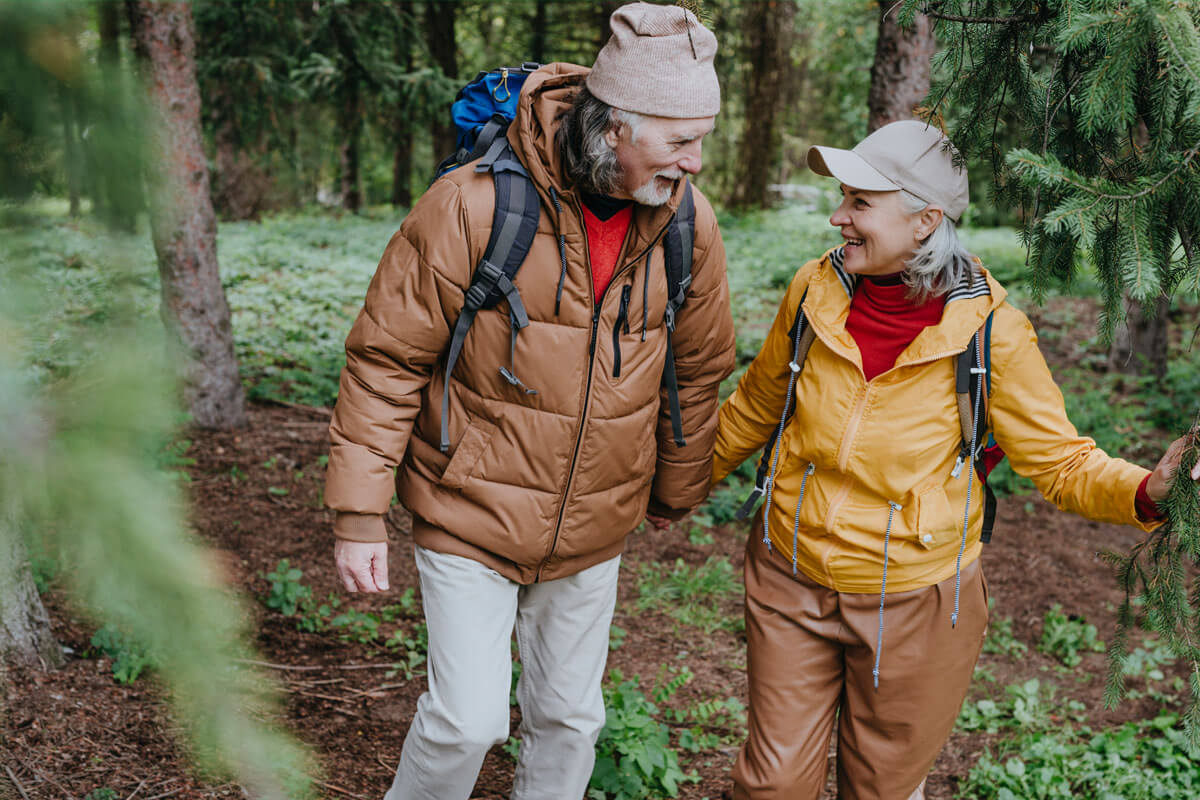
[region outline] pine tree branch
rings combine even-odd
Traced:
[[[1196,155],[1200,154],[1200,141],[1194,146],[1183,153],[1183,160],[1154,183],[1137,192],[1129,194],[1113,194],[1100,191],[1090,185],[1072,179],[1064,175],[1058,177],[1060,181],[1100,200],[1121,201],[1131,201],[1139,199],[1153,193],[1161,186],[1189,165]],[[1014,162],[1031,167],[1037,166],[1032,160],[1023,158],[1014,158]]]
[[[1017,15],[984,17],[947,14],[933,10],[931,6],[926,6],[921,12],[933,19],[970,24],[1004,24],[1028,22],[1038,19],[1038,13]]]
[[[1180,51],[1178,46],[1171,34],[1167,26],[1161,24],[1160,19],[1160,29],[1172,52],[1175,56],[1178,64],[1182,65],[1185,70],[1196,84],[1200,84],[1200,78],[1189,62]]]

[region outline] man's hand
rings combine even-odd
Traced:
[[[388,547],[386,542],[359,542],[337,539],[334,548],[334,557],[337,572],[348,592],[375,592],[389,590],[387,563],[387,551]]]
[[[646,515],[646,520],[658,530],[664,530],[672,524],[672,520],[666,517],[653,514],[648,512]]]
[[[1157,504],[1161,504],[1168,494],[1170,483],[1180,463],[1182,455],[1186,448],[1192,445],[1194,438],[1200,434],[1193,431],[1174,441],[1168,448],[1166,452],[1153,471],[1146,485],[1146,491],[1150,498]],[[1192,468],[1191,477],[1194,481],[1200,481],[1200,461]]]

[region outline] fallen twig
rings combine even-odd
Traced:
[[[233,660],[237,663],[245,664],[286,671],[314,671],[328,669],[350,670],[367,669],[394,669],[398,666],[392,663],[384,664],[356,664],[334,665],[287,665],[240,658]]]
[[[43,781],[51,783],[63,793],[63,797],[73,800],[73,796],[60,784],[53,778],[44,774],[24,761],[14,753],[13,758],[17,760],[25,769],[33,774]],[[27,745],[25,749],[29,749]]]
[[[125,800],[132,800],[146,784],[146,780],[144,778],[133,791],[132,793],[125,798]]]
[[[17,789],[24,800],[30,800],[28,795],[23,786],[11,769],[6,765],[3,766],[10,780]]]
[[[345,795],[354,798],[359,798],[359,800],[367,800],[363,795],[357,794],[338,786],[319,780],[313,779],[316,784],[322,787]]]
[[[322,415],[328,417],[332,417],[332,409],[326,407],[322,407],[307,405],[285,401],[279,399],[271,398],[264,401],[267,403],[294,409],[301,410]]]
[[[406,681],[401,683],[385,684],[368,689],[362,690],[351,690],[349,697],[355,697],[365,695],[370,695],[374,693],[403,687],[407,685]]]
[[[164,793],[158,794],[145,799],[147,800],[161,800],[164,798],[172,796],[182,791],[182,787],[168,791]]]
[[[345,682],[345,678],[331,678],[329,679],[316,680],[314,681],[302,680],[290,681],[289,684],[302,684],[306,686],[326,685]]]

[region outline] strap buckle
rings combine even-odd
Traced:
[[[476,277],[465,294],[464,308],[474,311],[480,310],[490,294],[504,276],[502,269],[485,259],[480,262],[476,270]]]

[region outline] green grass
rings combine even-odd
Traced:
[[[679,558],[672,567],[661,564],[641,564],[639,572],[637,609],[642,610],[657,610],[670,616],[681,624],[698,628],[707,633],[720,629],[738,630],[743,623],[740,616],[735,618],[727,615],[719,608],[720,598],[741,594],[741,583],[731,564],[723,558],[713,556],[699,567],[690,567]]]

